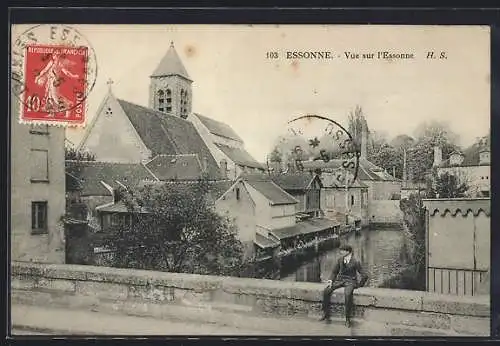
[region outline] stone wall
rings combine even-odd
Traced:
[[[403,219],[403,213],[401,210],[399,205],[400,201],[398,200],[374,200],[370,201],[369,208],[369,219],[371,224],[400,224]]]
[[[12,303],[86,309],[111,313],[193,321],[203,317],[203,322],[228,323],[244,322],[246,318],[271,316],[298,321],[313,321],[319,319],[323,285],[314,283],[219,277],[99,267],[53,264],[37,264],[25,262],[14,262],[12,266]],[[385,327],[377,335],[461,336],[472,335],[490,335],[490,300],[488,295],[472,297],[461,297],[422,292],[387,289],[361,288],[355,291],[355,320],[376,323]],[[341,321],[343,294],[341,289],[332,297],[334,321]],[[211,314],[201,314],[202,310]]]

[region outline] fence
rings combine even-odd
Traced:
[[[486,278],[487,270],[456,269],[432,267],[428,267],[428,290],[431,292],[446,294],[463,295],[477,295],[483,281]]]

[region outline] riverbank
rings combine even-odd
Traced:
[[[404,288],[404,284],[396,279],[411,263],[407,250],[409,250],[407,234],[400,229],[394,227],[382,228],[372,228],[368,227],[356,232],[352,232],[339,236],[336,246],[332,246],[317,254],[311,253],[307,256],[290,256],[283,264],[280,279],[288,281],[300,281],[317,282],[324,278],[329,276],[337,259],[340,255],[338,245],[345,243],[351,245],[354,251],[354,257],[360,261],[370,277],[367,286],[376,288],[388,283],[391,279],[390,288]],[[408,271],[406,275],[410,278],[412,273]]]

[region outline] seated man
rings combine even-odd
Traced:
[[[340,247],[341,256],[337,261],[328,282],[327,280],[328,286],[324,289],[322,308],[324,314],[321,319],[330,322],[330,300],[333,291],[344,286],[345,304],[345,310],[346,326],[351,327],[351,319],[353,307],[353,292],[355,288],[364,286],[368,278],[368,276],[362,267],[360,261],[354,258],[352,247],[348,245],[344,245]],[[359,273],[361,277],[359,285],[357,279],[357,273]]]

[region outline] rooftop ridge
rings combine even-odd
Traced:
[[[142,108],[150,112],[154,113],[154,115],[158,116],[163,119],[164,118],[174,118],[189,123],[193,123],[189,120],[185,119],[178,116],[172,115],[167,113],[161,112],[152,108],[135,103],[122,99],[117,98],[118,103],[119,102],[124,102],[129,104],[133,106]]]

